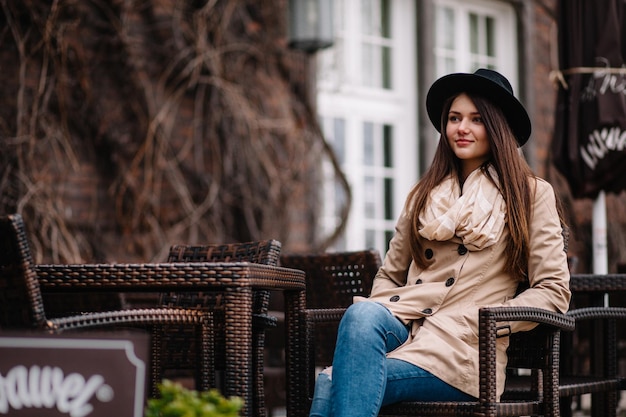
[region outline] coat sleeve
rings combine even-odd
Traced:
[[[563,229],[556,205],[556,198],[552,186],[544,180],[537,179],[530,228],[530,247],[528,273],[530,287],[514,298],[503,304],[507,306],[528,306],[541,308],[564,313],[568,310],[571,294],[569,287],[569,272],[563,234]],[[513,331],[529,330],[532,326],[528,323],[511,323]]]

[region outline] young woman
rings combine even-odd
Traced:
[[[554,191],[547,182],[534,176],[518,149],[530,137],[531,125],[526,109],[515,97],[507,78],[492,70],[480,69],[472,74],[460,73],[443,76],[430,87],[426,102],[429,118],[441,135],[432,165],[410,192],[383,264],[376,276],[370,297],[356,299],[341,321],[333,365],[318,376],[310,416],[315,417],[376,416],[381,406],[404,400],[455,401],[472,400],[478,397],[478,309],[484,306],[532,306],[565,313],[570,302],[569,277],[560,215]],[[507,338],[500,338],[498,350],[498,398],[504,388]],[[530,330],[532,323],[512,323],[512,331]],[[530,288],[515,296],[520,282],[527,282]]]

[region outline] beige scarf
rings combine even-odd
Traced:
[[[457,236],[462,240],[463,244],[471,250],[478,250],[491,246],[499,240],[504,230],[506,205],[499,190],[481,169],[476,169],[468,177],[465,182],[462,193],[457,179],[452,177],[447,178],[430,192],[429,203],[420,216],[421,227],[419,234],[429,240],[445,241]],[[493,179],[498,183],[498,177],[493,167],[489,166],[488,170]]]

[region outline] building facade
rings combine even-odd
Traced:
[[[317,58],[317,109],[325,136],[333,148],[351,186],[352,198],[350,215],[343,236],[333,244],[333,249],[352,250],[365,247],[373,247],[384,253],[409,190],[429,164],[439,136],[427,120],[424,109],[425,95],[429,85],[438,77],[453,72],[471,72],[480,67],[492,68],[507,75],[519,97],[533,110],[532,95],[525,84],[531,65],[525,65],[528,45],[526,33],[533,11],[527,9],[532,3],[485,0],[464,1],[456,0],[339,0],[334,3],[335,43],[331,48],[319,52]],[[324,208],[320,223],[321,231],[333,230],[341,220],[338,209],[346,198],[333,181],[327,181],[323,193]],[[534,160],[534,148],[527,151]]]

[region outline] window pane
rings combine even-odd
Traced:
[[[393,178],[384,178],[384,197],[385,211],[384,215],[386,220],[393,220],[393,212],[394,214],[393,207]]]
[[[384,166],[388,168],[393,167],[393,135],[392,137],[393,130],[393,126],[389,125],[383,125],[383,138]]]
[[[477,15],[473,13],[469,13],[469,26],[470,34],[469,32],[470,40],[470,52],[475,53],[480,53],[479,40],[480,36],[479,35],[480,30],[479,25],[479,20]]]
[[[376,217],[376,194],[375,178],[367,175],[364,179],[364,214],[366,219],[372,219]]]
[[[389,0],[361,0],[361,30],[362,34],[361,43],[361,59],[362,85],[375,88],[392,89],[391,73],[392,51],[387,41],[391,36],[390,20],[391,16]]]
[[[381,9],[381,36],[388,39],[391,38],[391,22],[390,1],[388,0],[382,0],[380,5]]]
[[[390,9],[390,5],[388,0],[362,0],[361,5],[362,27],[362,34],[367,35],[388,38],[391,36],[390,20],[391,16]]]
[[[333,132],[332,145],[337,157],[339,163],[345,163],[345,120],[340,118],[333,118]]]
[[[362,33],[368,35],[372,35],[376,34],[375,13],[375,6],[376,0],[362,0],[361,5],[362,27]]]
[[[362,84],[369,87],[391,89],[392,87],[392,72],[391,68],[392,56],[392,52],[391,48],[386,46],[374,45],[370,43],[362,43],[362,63],[361,67],[362,73]]]
[[[454,48],[454,40],[456,35],[455,30],[456,26],[455,22],[454,11],[448,7],[436,7],[436,43],[437,47],[453,50]]]
[[[392,89],[391,67],[391,63],[392,59],[391,54],[391,48],[387,47],[382,47],[382,87],[385,89]]]
[[[378,64],[375,58],[375,48],[372,44],[362,43],[362,63],[361,67],[362,71],[362,81],[363,85],[368,86],[375,86],[375,76],[376,68]]]
[[[489,57],[495,57],[495,20],[491,17],[486,17],[486,36],[487,48],[486,52]]]
[[[365,166],[373,166],[375,163],[374,127],[374,124],[371,122],[364,122],[363,127],[363,162]]]
[[[377,247],[376,242],[376,233],[374,230],[368,229],[365,232],[365,248],[373,248]]]
[[[389,248],[389,243],[392,238],[393,238],[394,232],[395,231],[388,230],[386,231],[385,232],[385,236],[386,250],[390,249]]]

